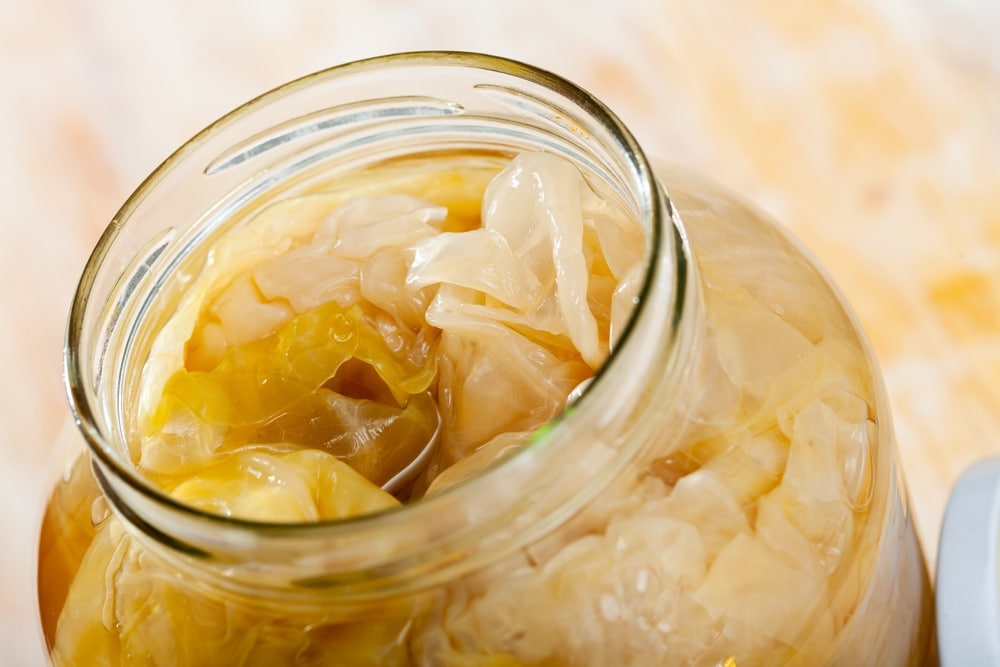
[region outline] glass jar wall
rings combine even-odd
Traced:
[[[80,429],[65,432],[71,459],[53,490],[40,536],[39,613],[54,664],[636,665],[923,664],[930,661],[931,608],[926,573],[907,513],[882,383],[857,323],[815,263],[769,221],[729,193],[674,166],[652,169],[631,135],[601,103],[559,77],[516,63],[473,54],[407,54],[346,65],[296,81],[240,108],[182,147],[125,204],[88,263],[71,315],[67,355],[71,402]],[[318,372],[320,389],[349,399],[354,421],[336,437],[371,431],[358,406],[379,410],[383,450],[313,446],[303,424],[325,423],[281,391]],[[352,347],[333,372],[315,371],[348,338]],[[278,280],[273,266],[296,259]],[[315,332],[330,344],[308,347]]]

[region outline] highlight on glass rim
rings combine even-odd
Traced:
[[[742,199],[679,167],[652,162],[605,104],[552,73],[489,55],[411,52],[343,65],[288,84],[231,113],[178,150],[125,204],[85,270],[70,320],[67,366],[72,406],[80,423],[70,466],[51,493],[40,535],[38,594],[41,623],[53,665],[723,665],[929,665],[933,624],[927,575],[905,506],[884,390],[864,334],[828,278],[785,232]]]

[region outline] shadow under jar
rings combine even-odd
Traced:
[[[40,532],[38,585],[41,625],[54,664],[123,665],[915,665],[933,662],[931,596],[899,473],[885,393],[869,348],[852,314],[812,260],[761,214],[718,187],[675,167],[653,169],[629,132],[600,102],[565,80],[523,64],[476,54],[415,52],[348,64],[292,82],[237,109],[185,144],[142,184],[111,223],[85,270],[70,317],[66,357],[73,421],[60,437],[63,459]]]

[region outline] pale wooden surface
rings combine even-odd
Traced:
[[[65,410],[60,375],[61,339],[70,296],[90,248],[122,200],[157,163],[196,130],[239,103],[287,79],[358,57],[423,48],[485,51],[522,59],[558,72],[593,91],[623,117],[651,153],[686,164],[742,192],[785,222],[818,255],[852,301],[882,362],[895,413],[900,452],[923,545],[933,561],[947,492],[962,469],[978,458],[1000,452],[1000,49],[992,35],[1000,20],[1000,6],[990,0],[883,0],[875,3],[702,0],[627,2],[511,0],[501,3],[395,1],[288,3],[204,2],[136,3],[74,0],[0,1],[0,308],[1,326],[0,441],[0,643],[4,665],[36,665],[31,549],[41,508],[45,463]]]

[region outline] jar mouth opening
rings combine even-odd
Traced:
[[[71,307],[65,347],[65,370],[70,406],[103,478],[109,475],[124,482],[129,492],[179,515],[204,525],[251,531],[256,535],[291,537],[320,532],[355,531],[364,526],[374,530],[412,518],[416,513],[432,516],[437,504],[472,493],[487,478],[501,475],[550,440],[552,430],[568,421],[576,410],[588,404],[588,396],[605,385],[623,350],[627,349],[638,322],[647,308],[664,247],[674,247],[676,257],[661,258],[675,265],[672,325],[678,326],[684,306],[685,258],[672,226],[672,207],[657,183],[650,164],[633,135],[612,111],[582,88],[550,72],[513,60],[479,53],[444,51],[424,51],[395,54],[355,61],[310,74],[280,86],[253,99],[220,118],[185,143],[148,176],[122,206],[98,242],[84,270]],[[643,274],[634,306],[614,348],[595,373],[589,386],[538,432],[526,449],[431,497],[378,512],[342,519],[302,523],[274,523],[217,515],[177,501],[123,461],[113,440],[101,425],[101,408],[87,372],[91,362],[85,357],[98,351],[86,347],[84,337],[88,308],[104,308],[104,304],[91,298],[99,272],[134,209],[155,189],[167,173],[220,130],[274,101],[317,84],[370,72],[400,69],[415,66],[455,67],[502,74],[544,86],[579,108],[582,114],[606,131],[628,172],[626,177],[635,188],[636,204],[647,233]],[[662,243],[666,234],[673,234],[674,243]],[[112,490],[104,483],[105,492],[113,495]],[[669,339],[673,332],[664,332],[664,337]]]

